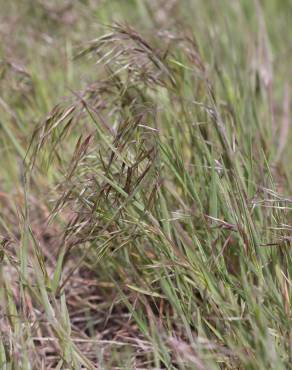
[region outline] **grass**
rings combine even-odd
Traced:
[[[0,250],[0,361],[2,369],[280,369],[290,369],[292,361],[291,312],[292,289],[291,218],[292,202],[290,104],[290,39],[292,6],[289,1],[190,1],[51,1],[38,0],[34,2],[0,2],[6,16],[1,18],[0,121],[1,162],[0,179],[0,233],[2,238]]]

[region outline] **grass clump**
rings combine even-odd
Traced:
[[[80,41],[74,64],[70,65],[70,76],[82,76],[82,82],[74,86],[27,134],[19,134],[15,128],[16,122],[7,120],[6,131],[13,147],[5,152],[8,158],[19,156],[23,164],[17,192],[10,190],[4,198],[7,210],[1,216],[3,235],[1,254],[3,317],[1,323],[0,361],[6,368],[113,369],[288,369],[291,362],[291,199],[289,195],[291,184],[286,150],[289,114],[289,87],[284,85],[281,73],[274,73],[270,41],[279,50],[276,30],[280,30],[287,17],[272,0],[263,9],[259,3],[233,4],[198,1],[194,27],[186,13],[195,6],[191,1],[169,5],[161,1],[159,16],[154,2],[144,1],[118,7],[121,18],[129,13],[133,27],[123,22],[104,28],[104,34],[89,42]],[[50,88],[42,85],[40,76],[35,78],[30,109],[12,101],[16,115],[21,113],[24,120],[35,111],[38,116],[54,98]],[[274,20],[269,30],[264,18],[276,11],[283,23]],[[111,5],[102,5],[101,15],[110,20]],[[64,20],[55,17],[53,21],[62,23],[58,32],[67,36]],[[55,14],[52,7],[42,7],[41,14]],[[85,12],[83,20],[91,19],[85,8],[70,9]],[[55,82],[54,67],[50,59],[51,80]],[[43,95],[42,104],[36,97],[41,90]],[[257,12],[258,21],[251,16],[252,11]],[[81,17],[79,29],[86,29]],[[89,1],[88,9],[96,9]],[[237,31],[236,15],[241,32]],[[251,41],[256,33],[257,41]]]

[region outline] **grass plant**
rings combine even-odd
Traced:
[[[1,151],[0,188],[0,369],[197,369],[201,370],[224,369],[283,370],[292,368],[291,303],[292,296],[291,155],[290,109],[291,105],[291,26],[292,4],[289,0],[245,1],[209,0],[53,1],[39,0],[24,2],[0,1],[3,11],[0,24],[0,135]]]

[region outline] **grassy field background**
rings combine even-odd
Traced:
[[[0,307],[0,369],[255,369],[292,369],[291,301],[292,297],[292,217],[291,120],[292,2],[288,0],[150,0],[0,1]]]

